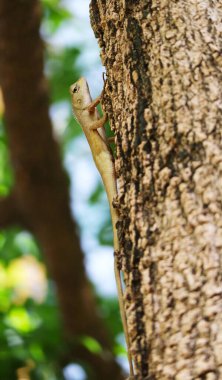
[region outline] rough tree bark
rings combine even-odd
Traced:
[[[0,200],[0,227],[5,228],[17,223],[32,231],[42,247],[51,274],[56,283],[58,295],[66,333],[66,342],[71,344],[65,360],[79,360],[83,362],[87,361],[91,367],[97,379],[123,379],[121,370],[112,357],[110,343],[107,332],[98,313],[92,290],[86,277],[83,260],[83,256],[70,212],[69,206],[68,183],[61,164],[58,148],[53,137],[51,123],[48,116],[48,97],[47,88],[43,74],[43,45],[39,35],[39,28],[41,15],[39,3],[35,0],[0,0],[0,79],[5,105],[5,118],[12,163],[15,175],[15,187],[7,198]],[[89,335],[99,341],[104,348],[104,355],[92,354],[76,342],[81,335]]]
[[[221,119],[222,103],[221,91],[222,87],[222,2],[212,0],[189,0],[185,1],[171,0],[91,0],[91,23],[101,48],[101,57],[107,71],[107,79],[104,98],[104,106],[116,135],[117,155],[115,163],[119,186],[119,195],[116,203],[120,210],[121,218],[118,228],[121,241],[121,255],[126,284],[125,305],[131,340],[131,349],[135,364],[138,379],[167,380],[171,379],[182,380],[211,380],[222,379],[222,163]]]

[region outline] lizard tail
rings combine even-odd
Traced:
[[[113,201],[117,194],[116,182],[113,178],[112,184],[111,182],[103,179],[109,203],[112,223],[113,229],[114,251],[114,270],[119,302],[120,313],[122,321],[125,338],[127,347],[127,351],[128,359],[130,370],[130,376],[134,379],[134,374],[133,363],[131,354],[130,349],[130,340],[129,336],[127,320],[126,315],[124,304],[124,294],[121,276],[121,265],[118,259],[120,250],[117,229],[117,223],[119,219],[118,210],[113,207]],[[109,177],[110,180],[110,174]],[[107,185],[108,182],[108,187]]]

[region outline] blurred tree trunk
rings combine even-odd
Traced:
[[[91,0],[91,23],[101,48],[101,56],[107,71],[107,79],[103,103],[116,136],[117,156],[115,163],[119,186],[118,205],[121,217],[118,227],[121,240],[121,256],[126,285],[125,304],[131,340],[131,349],[139,379],[159,380],[172,379],[181,380],[202,379],[211,380],[222,379],[222,172],[222,142],[221,135],[222,121],[221,117],[222,105],[222,2],[207,0],[169,1],[129,0]]]
[[[68,188],[68,181],[63,170],[57,145],[53,137],[51,124],[48,114],[48,93],[43,71],[43,45],[39,35],[39,29],[41,14],[38,0],[0,0],[0,79],[5,105],[5,118],[13,167],[15,175],[15,185],[11,195],[0,202],[0,225],[3,229],[16,223],[32,231],[41,245],[51,274],[56,284],[66,335],[66,342],[72,342],[81,335],[88,335],[93,337],[101,343],[106,354],[102,356],[90,353],[83,347],[76,345],[70,348],[69,360],[87,361],[92,367],[97,379],[122,379],[121,371],[111,355],[111,348],[107,332],[97,311],[95,300],[84,269],[83,256],[73,221],[70,214]]]

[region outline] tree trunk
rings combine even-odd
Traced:
[[[107,71],[107,78],[104,97],[104,106],[116,135],[117,155],[115,163],[119,186],[118,205],[121,217],[118,227],[121,245],[122,266],[126,282],[125,304],[131,343],[131,349],[138,379],[161,380],[169,379],[184,380],[211,380],[222,379],[222,181],[222,144],[221,140],[222,80],[222,5],[220,1],[206,0],[171,1],[125,0],[91,0],[91,21],[95,34],[99,41],[102,59]]]
[[[66,360],[77,360],[83,363],[87,361],[97,379],[122,379],[122,371],[115,361],[111,354],[111,346],[108,334],[102,320],[98,314],[96,303],[91,287],[86,277],[82,253],[71,215],[69,205],[68,182],[60,161],[58,147],[53,137],[51,124],[48,114],[48,96],[47,87],[43,73],[43,45],[39,35],[39,28],[41,16],[40,6],[38,0],[0,0],[0,78],[5,104],[5,118],[11,156],[15,177],[15,185],[10,196],[0,200],[0,227],[5,228],[14,224],[18,224],[32,231],[42,247],[50,272],[56,284],[66,335],[66,342],[71,344]],[[81,335],[90,335],[100,342],[106,354],[100,355],[91,353],[76,343]]]

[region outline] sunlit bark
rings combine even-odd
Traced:
[[[126,284],[125,303],[131,341],[131,349],[139,379],[165,380],[222,379],[222,201],[222,142],[221,138],[222,84],[222,5],[220,1],[202,0],[177,1],[161,0],[148,1],[144,0],[91,0],[91,22],[101,48],[101,56],[107,71],[107,79],[104,98],[104,106],[116,135],[117,155],[115,163],[119,187],[119,196],[116,203],[119,208],[121,219],[118,226],[121,243],[121,255]]]

